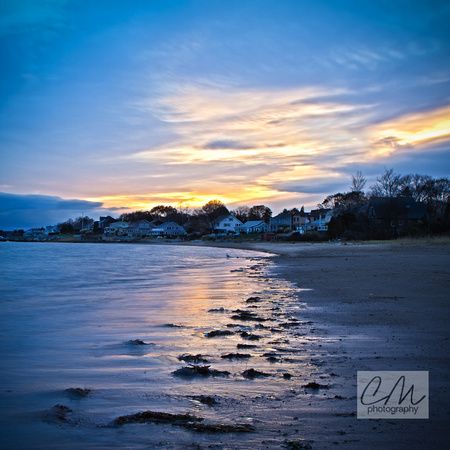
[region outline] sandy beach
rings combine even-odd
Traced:
[[[312,448],[331,448],[342,445],[346,448],[420,449],[431,448],[446,448],[450,441],[448,430],[450,407],[448,388],[449,381],[450,289],[450,253],[449,246],[336,244],[300,244],[246,243],[235,247],[275,253],[280,275],[301,288],[310,289],[301,293],[301,301],[306,302],[308,308],[300,314],[315,325],[313,333],[323,339],[322,352],[314,354],[337,376],[333,379],[333,392],[339,392],[340,401],[324,401],[319,394],[310,403],[311,409],[303,409],[299,424],[303,427],[305,440],[310,439]],[[430,395],[430,415],[428,420],[361,420],[356,418],[356,372],[360,371],[389,370],[429,371]]]

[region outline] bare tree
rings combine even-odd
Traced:
[[[362,175],[362,171],[358,170],[355,175],[352,175],[352,179],[351,190],[353,192],[363,192],[365,186],[367,181],[365,177]]]
[[[379,177],[377,177],[377,183],[371,187],[372,191],[372,196],[381,197],[395,197],[400,193],[402,184],[401,175],[394,173],[393,169],[387,169],[386,167],[384,173]]]

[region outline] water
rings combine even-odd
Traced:
[[[168,448],[185,447],[191,443],[220,441],[220,437],[199,437],[194,432],[167,425],[129,425],[119,428],[107,428],[117,416],[148,410],[198,414],[215,423],[255,423],[258,407],[250,414],[248,406],[252,398],[267,395],[283,383],[281,375],[293,367],[270,365],[263,354],[287,343],[290,330],[281,328],[276,335],[261,323],[230,319],[233,310],[253,306],[244,302],[250,296],[261,296],[258,312],[272,328],[286,319],[286,313],[299,311],[304,306],[296,300],[299,290],[274,276],[271,259],[264,254],[246,251],[203,247],[103,244],[11,243],[0,244],[0,321],[1,364],[0,387],[0,418],[2,448],[141,448],[146,446]],[[187,365],[177,358],[185,353],[206,355],[214,369],[230,371],[230,377],[182,379],[172,375],[173,371]],[[235,351],[238,343],[258,344],[252,352],[252,362],[222,359],[221,355]],[[265,382],[242,378],[242,372],[251,366],[274,375]],[[211,395],[220,398],[220,408],[210,408],[193,399],[194,395]],[[57,403],[73,410],[63,420],[50,411]],[[206,339],[205,333],[213,330],[232,330],[233,336]],[[87,397],[78,397],[66,392],[70,387],[91,389]],[[240,336],[243,331],[260,335],[259,342],[249,342]],[[148,345],[134,345],[133,340],[141,340]]]

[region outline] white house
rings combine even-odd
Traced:
[[[166,222],[156,227],[151,230],[151,234],[155,236],[182,236],[187,234],[183,227],[182,227],[174,222]]]
[[[248,234],[253,233],[261,233],[266,232],[269,230],[269,226],[263,221],[249,221],[244,224],[238,228],[239,232]]]
[[[242,222],[235,217],[231,214],[226,214],[228,215],[223,215],[217,218],[214,222],[214,230],[217,231],[227,233],[237,233],[242,225]]]

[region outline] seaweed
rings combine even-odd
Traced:
[[[208,361],[203,355],[199,354],[195,355],[189,354],[185,354],[178,356],[177,360],[188,362],[197,363],[204,362],[208,362]]]
[[[300,440],[287,440],[287,438],[284,442],[284,447],[294,450],[303,450],[303,449],[307,450],[312,449],[312,446],[308,443],[304,441]]]
[[[200,402],[201,403],[206,405],[210,407],[214,406],[218,404],[217,400],[213,397],[212,396],[198,395],[189,397]]]
[[[89,396],[92,391],[91,389],[81,388],[69,388],[64,391],[70,396],[74,398],[83,398]]]
[[[205,332],[205,337],[210,338],[220,336],[226,336],[231,335],[234,333],[228,330],[213,330],[213,331],[206,333]]]
[[[250,379],[254,379],[256,377],[265,377],[270,376],[270,374],[255,370],[256,369],[250,368],[252,369],[245,370],[243,373],[244,378]]]
[[[235,353],[228,353],[223,355],[222,354],[221,358],[228,359],[245,359],[250,358],[253,356],[249,354]]]
[[[149,410],[138,413],[129,415],[120,416],[114,420],[114,425],[121,426],[125,424],[136,423],[169,423],[179,425],[187,423],[198,422],[204,420],[203,418],[197,417],[190,414],[173,414],[161,412],[155,412]]]
[[[261,338],[261,336],[249,333],[245,331],[244,331],[239,335],[243,338],[250,340],[260,340]]]
[[[128,345],[133,346],[149,345],[151,344],[146,343],[143,341],[139,339],[134,339],[136,340],[130,340],[126,342]]]
[[[257,345],[245,344],[237,344],[237,348],[240,349],[251,349],[259,347]]]
[[[233,311],[234,315],[231,316],[231,319],[235,320],[250,321],[254,321],[263,322],[267,320],[267,319],[260,317],[253,313],[247,311],[239,310],[240,309]]]
[[[172,375],[186,378],[192,378],[196,376],[201,376],[205,377],[210,376],[229,376],[231,372],[225,371],[219,371],[214,369],[210,369],[210,365],[198,365],[190,364],[173,372],[172,371]]]
[[[199,432],[224,433],[237,433],[254,432],[255,428],[249,424],[236,424],[232,425],[218,424],[209,424],[191,423],[183,424],[183,427]]]
[[[68,407],[64,405],[57,404],[48,410],[46,410],[44,415],[43,420],[48,423],[53,424],[61,422],[68,423],[72,423],[70,419],[66,416],[69,414],[73,414],[73,410]]]
[[[327,385],[322,385],[314,381],[313,382],[309,382],[308,384],[302,386],[302,387],[306,388],[315,389],[313,390],[322,389],[327,389],[330,387]]]

